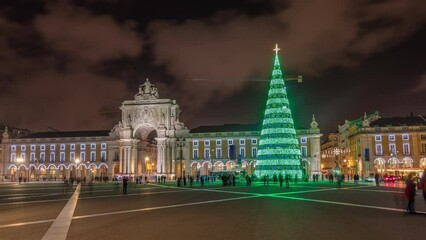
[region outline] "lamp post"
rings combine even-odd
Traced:
[[[182,163],[183,157],[183,152],[182,148],[185,147],[186,142],[185,138],[179,138],[177,142],[178,142],[178,144],[180,152],[180,167],[181,173],[180,177],[184,178],[183,177],[183,167]]]

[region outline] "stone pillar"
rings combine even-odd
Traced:
[[[160,175],[165,173],[165,167],[166,149],[166,138],[156,138],[157,142],[157,175]]]

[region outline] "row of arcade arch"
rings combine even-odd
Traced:
[[[207,176],[211,174],[213,172],[230,171],[234,171],[238,170],[241,171],[245,171],[246,174],[253,174],[255,167],[255,162],[254,160],[249,162],[242,160],[240,164],[238,164],[234,161],[230,160],[226,162],[220,161],[216,161],[213,163],[209,161],[193,161],[191,164],[191,175],[195,176],[198,175],[203,176]]]

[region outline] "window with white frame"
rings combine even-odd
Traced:
[[[75,150],[75,144],[71,144],[70,146],[70,150]]]
[[[45,162],[45,152],[41,152],[40,155],[40,162]]]
[[[389,149],[390,153],[394,154],[395,156],[396,152],[396,144],[389,144]]]
[[[410,153],[410,144],[408,143],[404,143],[403,146],[403,154],[405,155],[409,155]]]
[[[393,141],[391,142],[395,141],[395,135],[389,135],[389,141]]]
[[[216,140],[216,145],[219,146],[221,145],[222,141],[220,140]]]
[[[35,162],[35,154],[36,153],[32,152],[30,154],[30,162]]]
[[[21,160],[22,158],[25,162],[26,157],[26,153],[21,152]]]
[[[95,162],[96,160],[96,154],[93,150],[90,154],[90,160],[91,162]]]
[[[102,143],[101,145],[101,149],[106,149],[107,145],[106,143]]]
[[[92,143],[91,146],[92,151],[93,150],[96,149],[96,144]]]
[[[26,151],[26,145],[21,145],[21,151]]]
[[[50,144],[50,148],[51,152],[53,150],[55,150],[55,145],[53,143],[51,146]]]
[[[60,162],[65,162],[65,152],[60,152]]]
[[[63,151],[64,151],[66,147],[65,144],[61,144],[60,146],[60,150]]]
[[[205,159],[209,159],[210,157],[210,149],[208,148],[207,147],[204,151],[204,157]]]
[[[216,157],[217,159],[221,159],[222,157],[222,149],[220,148],[216,148]]]
[[[376,144],[375,147],[376,151],[376,155],[378,156],[382,156],[383,154],[382,148],[382,144]]]
[[[11,153],[10,163],[11,161],[12,163],[16,161],[16,153]]]
[[[75,160],[75,152],[70,152],[70,162],[74,162]]]
[[[257,156],[257,147],[252,147],[252,158],[256,158]]]
[[[106,161],[106,151],[101,151],[101,161],[104,162]]]
[[[198,159],[198,154],[199,156],[198,152],[198,149],[193,149],[193,159]]]
[[[55,152],[51,152],[50,155],[50,162],[55,162]]]
[[[205,146],[210,146],[210,141],[209,140],[205,140],[204,143]]]
[[[239,141],[240,145],[245,145],[245,139],[240,139]]]
[[[16,145],[12,145],[11,147],[11,151],[16,151]]]
[[[256,139],[252,139],[252,145],[257,145],[258,140]]]
[[[227,142],[228,145],[233,145],[233,139],[228,139]]]
[[[198,147],[198,140],[193,140],[193,146]]]
[[[241,158],[245,158],[245,147],[241,147],[239,153],[239,154]]]
[[[46,147],[43,143],[41,146],[40,144],[40,149],[41,151],[45,151]]]
[[[301,153],[302,157],[306,158],[307,156],[307,147],[305,146],[301,146]]]
[[[85,161],[85,156],[86,156],[85,152],[80,152],[80,161],[83,162]]]
[[[382,140],[382,136],[380,135],[375,135],[375,141],[377,142],[381,142]]]
[[[31,151],[35,151],[36,149],[36,145],[31,145],[30,147]]]
[[[409,134],[402,134],[402,138],[404,141],[409,140]]]
[[[86,148],[86,144],[80,144],[80,148],[81,150],[85,150]]]
[[[301,137],[301,139],[300,139],[302,144],[306,144],[307,142],[307,138],[305,137]]]

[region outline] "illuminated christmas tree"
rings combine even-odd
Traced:
[[[287,174],[293,177],[301,178],[303,174],[301,162],[301,153],[295,129],[285,85],[283,74],[281,70],[278,54],[279,47],[276,45],[274,51],[276,52],[275,56],[274,67],[272,73],[264,117],[263,121],[260,141],[256,164],[255,173],[256,177],[262,177],[268,175],[270,179],[274,175],[280,173],[284,176]]]

